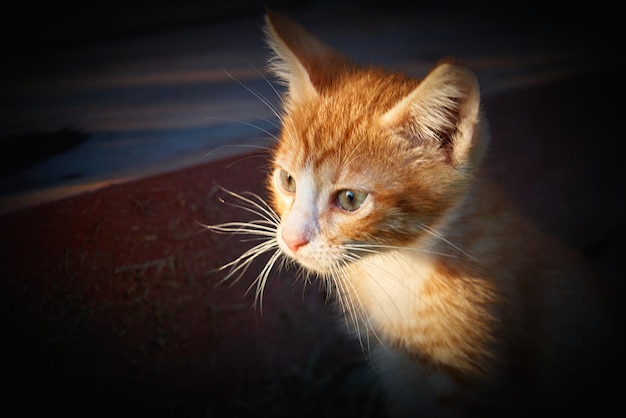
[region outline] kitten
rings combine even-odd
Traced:
[[[604,384],[612,363],[613,335],[599,286],[590,265],[571,250],[539,230],[511,207],[482,164],[489,142],[476,76],[469,69],[442,61],[423,80],[379,69],[359,66],[321,42],[286,17],[268,11],[266,37],[275,54],[270,64],[274,73],[286,86],[280,133],[273,155],[273,169],[267,181],[272,209],[249,197],[234,194],[264,218],[256,224],[233,223],[209,227],[218,232],[250,233],[266,236],[267,240],[227,265],[233,274],[244,271],[258,254],[275,251],[257,280],[259,293],[275,263],[284,256],[327,282],[386,388],[390,414],[400,416],[445,414],[487,416],[525,416],[537,409],[561,411],[569,406],[580,412],[587,400],[595,412],[613,400],[604,388],[599,393],[603,401],[596,404],[591,390]]]

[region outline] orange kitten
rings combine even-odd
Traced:
[[[220,231],[257,233],[269,239],[229,265],[240,272],[258,255],[269,250],[276,251],[258,280],[262,287],[273,264],[284,255],[335,288],[340,306],[362,343],[387,390],[389,410],[396,416],[468,415],[525,416],[533,412],[572,406],[574,411],[588,404],[598,408],[607,405],[609,392],[599,391],[602,402],[592,404],[592,390],[608,382],[604,361],[613,347],[609,320],[590,266],[571,250],[545,234],[516,212],[491,180],[482,164],[489,140],[480,105],[479,85],[473,72],[445,61],[434,68],[423,80],[383,70],[358,66],[280,14],[268,13],[266,35],[275,55],[270,66],[287,88],[280,137],[273,155],[273,170],[267,181],[274,213],[243,197],[266,218],[256,225],[227,224],[210,228]]]

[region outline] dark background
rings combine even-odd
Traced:
[[[618,41],[618,11],[615,3],[604,2],[578,3],[551,1],[484,1],[472,2],[458,1],[436,2],[421,0],[367,1],[347,0],[332,1],[326,0],[270,0],[266,1],[236,0],[221,2],[194,0],[169,1],[165,0],[140,0],[97,2],[77,2],[62,0],[54,2],[4,2],[0,9],[2,16],[2,35],[3,54],[25,58],[43,50],[75,44],[92,42],[107,38],[174,29],[179,27],[221,21],[262,14],[266,7],[284,11],[306,10],[312,7],[327,9],[330,16],[339,13],[352,14],[356,17],[362,13],[375,13],[398,12],[418,14],[433,8],[445,10],[451,16],[468,13],[472,16],[482,16],[481,19],[529,22],[527,30],[520,32],[520,36],[533,37],[535,24],[546,25],[553,28],[555,32],[563,32],[564,39],[572,38],[598,48],[616,46]],[[10,62],[5,62],[4,69],[12,67]]]

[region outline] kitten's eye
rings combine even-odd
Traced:
[[[281,186],[287,191],[292,193],[296,191],[296,183],[294,178],[289,173],[284,170],[281,169],[279,174],[279,178]]]
[[[366,198],[368,194],[364,192],[355,191],[351,190],[341,190],[337,195],[337,202],[338,206],[347,211],[354,211],[360,208],[360,207]]]

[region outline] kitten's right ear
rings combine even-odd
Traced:
[[[489,140],[481,129],[479,85],[476,76],[469,69],[448,63],[442,63],[429,73],[413,91],[382,116],[383,126],[402,132],[412,142],[441,152],[452,166],[459,168],[477,167],[482,160]]]
[[[317,96],[337,82],[338,76],[353,66],[349,61],[337,51],[322,43],[300,26],[285,16],[268,10],[266,16],[266,23],[265,32],[267,42],[276,54],[270,61],[270,68],[276,76],[288,86],[288,98],[295,101],[306,100]]]

